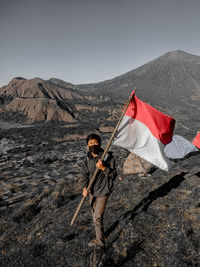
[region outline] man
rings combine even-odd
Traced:
[[[96,245],[96,251],[103,251],[105,247],[105,237],[103,225],[103,216],[107,201],[112,191],[113,187],[113,182],[117,175],[115,165],[115,161],[112,155],[112,152],[108,152],[108,153],[103,163],[100,159],[104,151],[101,147],[101,137],[95,134],[90,134],[86,140],[87,144],[88,152],[86,159],[82,161],[81,177],[83,188],[83,196],[87,198],[87,188],[88,184],[94,173],[96,167],[99,169],[95,180],[90,190],[90,204],[92,208],[92,216],[96,234],[96,239],[90,242],[89,246]]]

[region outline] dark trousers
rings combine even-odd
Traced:
[[[92,208],[92,214],[93,222],[95,227],[96,239],[96,244],[100,246],[104,246],[105,244],[105,237],[103,225],[103,216],[108,198],[108,196],[104,196],[94,197],[91,193],[90,196],[90,204]]]

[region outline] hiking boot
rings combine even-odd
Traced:
[[[88,245],[90,247],[95,247],[96,245],[96,239],[94,239],[90,241]]]

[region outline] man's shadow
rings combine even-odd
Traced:
[[[120,222],[121,221],[126,218],[130,215],[130,219],[134,219],[134,218],[139,212],[143,211],[147,212],[149,207],[153,202],[159,198],[164,197],[173,189],[178,188],[183,181],[185,180],[184,175],[188,173],[189,172],[183,172],[179,174],[174,176],[167,182],[162,185],[156,189],[150,192],[148,196],[141,200],[139,204],[132,210],[127,211],[127,212],[122,215],[121,215],[119,219],[113,223],[109,229],[108,228],[105,234],[107,238],[115,229],[116,229]]]
[[[185,180],[184,175],[188,173],[189,172],[181,172],[183,173],[174,176],[167,182],[162,185],[153,191],[151,191],[147,197],[146,197],[132,210],[131,215],[131,219],[135,219],[133,218],[137,215],[137,211],[142,207],[142,209],[140,210],[147,212],[149,207],[153,202],[159,198],[164,197],[173,189],[178,188],[183,181]]]

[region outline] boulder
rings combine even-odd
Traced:
[[[126,159],[123,165],[123,174],[133,174],[144,173],[148,173],[150,172],[155,168],[154,165],[153,165],[147,161],[141,158],[135,154],[134,153],[130,153]]]

